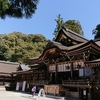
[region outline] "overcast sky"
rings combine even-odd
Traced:
[[[48,39],[52,40],[54,36],[53,33],[56,26],[55,18],[56,20],[59,13],[60,14],[64,21],[71,20],[78,20],[80,23],[83,29],[85,38],[90,39],[88,40],[93,39],[94,35],[92,35],[92,31],[96,26],[96,25],[100,23],[100,0],[40,0],[39,4],[38,4],[36,12],[31,19],[28,19],[28,20],[24,18],[22,19],[7,18],[4,20],[0,19],[0,34],[7,33],[11,33],[15,31],[20,32],[27,34],[42,34]]]

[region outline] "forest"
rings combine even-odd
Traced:
[[[14,33],[4,34],[0,34],[0,60],[8,61],[12,62],[27,63],[28,58],[32,58],[35,57],[40,56],[43,51],[44,50],[46,45],[48,41],[42,34],[26,34],[19,32],[12,32]]]

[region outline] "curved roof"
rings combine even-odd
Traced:
[[[96,41],[95,42],[99,47],[100,45],[100,40]]]
[[[64,29],[62,29],[67,36],[76,41],[81,42],[85,42],[89,41],[89,40],[78,34],[66,28]]]
[[[78,34],[64,27],[63,27],[60,32],[59,32],[55,41],[59,42],[60,36],[62,31],[64,35],[65,33],[66,37],[67,37],[73,40],[74,41],[81,43],[89,41],[89,40]]]
[[[78,53],[79,51],[82,52],[85,50],[89,50],[90,48],[91,47],[96,49],[97,51],[97,53],[100,49],[98,45],[94,42],[91,40],[87,42],[86,42],[71,46],[70,47],[64,46],[60,43],[52,41],[51,40],[51,44],[50,47],[46,48],[43,53],[38,59],[33,59],[35,58],[29,60],[31,60],[36,61],[34,60],[42,61],[40,60],[45,60],[46,57],[49,53],[50,55],[49,56],[55,53],[61,54],[60,53],[60,52],[64,52],[63,51],[69,54],[70,55],[74,55],[73,52],[76,53],[74,52]]]
[[[81,52],[79,53],[86,51],[86,53],[89,49],[92,53],[95,53],[100,54],[100,38],[97,42],[97,39],[96,41],[92,40],[89,40],[78,34],[64,27],[60,30],[60,31],[55,41],[49,41],[49,42],[46,48],[42,54],[42,55],[37,58],[33,59],[35,58],[29,59],[32,61],[36,61],[37,63],[37,60],[41,62],[43,60],[45,60],[49,58],[55,54],[56,56],[60,55],[60,53],[64,51],[65,52],[69,55],[74,55],[74,53],[78,53]],[[77,44],[72,43],[74,44],[69,46],[69,45],[64,46],[66,45],[62,45],[61,40],[63,36],[64,34],[65,39],[69,39],[75,42]]]

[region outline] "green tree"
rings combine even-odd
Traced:
[[[23,17],[27,18],[31,18],[33,14],[34,14],[36,9],[37,9],[37,5],[39,1],[40,0],[0,0],[0,16],[3,20],[6,16],[17,18],[23,18]]]
[[[83,36],[84,36],[84,31],[83,33],[82,27],[79,21],[73,20],[69,20],[65,22],[63,21],[63,17],[62,19],[60,13],[57,17],[57,19],[55,19],[56,23],[56,27],[53,34],[54,36],[53,40],[55,40],[59,32],[63,26],[64,26],[70,30],[79,34]]]
[[[47,43],[47,40],[43,35],[39,34],[31,34],[27,35],[20,32],[12,32],[14,33],[6,34],[2,34],[0,41],[0,60],[10,61],[15,62],[27,62],[27,59],[33,57],[37,57],[41,55]]]
[[[64,26],[70,30],[79,34],[83,36],[84,34],[84,33],[81,26],[80,22],[75,20],[69,20],[65,22],[64,25]]]
[[[52,39],[55,40],[58,34],[58,33],[62,27],[64,23],[63,18],[62,19],[60,13],[57,17],[57,19],[55,19],[55,20],[57,24],[53,34],[55,37]]]
[[[2,14],[2,12],[5,12],[8,8],[9,10],[9,8],[11,4],[8,0],[0,0],[0,17]]]
[[[92,34],[94,34],[94,39],[100,38],[100,24],[98,24],[95,29],[92,30]]]

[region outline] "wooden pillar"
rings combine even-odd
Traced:
[[[80,91],[78,86],[77,89],[77,91],[80,99]]]
[[[4,86],[5,83],[5,77],[4,75],[3,84]]]
[[[55,67],[55,82],[57,85],[58,81],[58,77],[57,72],[58,74],[57,69],[57,64]]]
[[[46,78],[48,81],[49,77],[49,66],[47,65],[46,64],[47,68]]]
[[[43,61],[47,68],[46,78],[48,81],[49,77],[49,60],[45,61]]]
[[[11,80],[11,85],[13,82],[13,74],[12,73],[10,78]]]
[[[34,82],[34,69],[32,72],[32,82]]]
[[[15,78],[15,83],[17,83],[17,74]],[[14,76],[14,75],[13,74],[13,76]]]
[[[72,62],[70,68],[71,72],[70,70],[71,73],[70,74],[72,75],[70,76],[72,80],[73,78],[73,64]]]
[[[91,100],[91,87],[89,87],[89,100]]]

